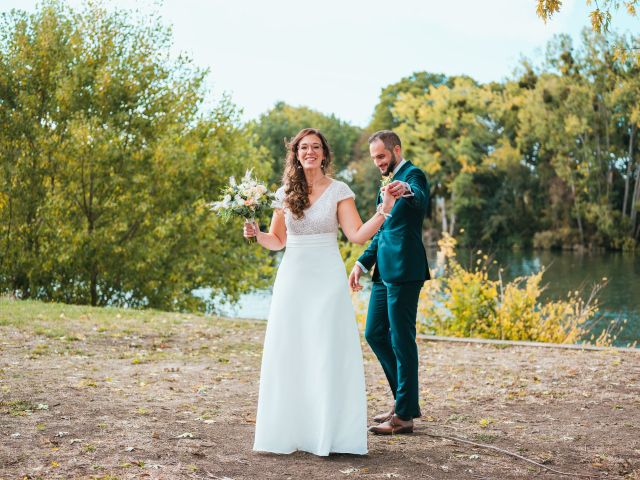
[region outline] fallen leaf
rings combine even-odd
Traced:
[[[354,473],[358,471],[358,469],[352,467],[344,470],[340,470],[341,473],[348,475],[352,473]]]
[[[481,428],[486,428],[491,422],[490,420],[486,418],[481,418],[479,422]]]

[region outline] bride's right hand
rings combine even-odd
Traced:
[[[260,231],[259,225],[255,222],[251,222],[253,223],[245,223],[244,226],[243,231],[243,235],[245,238],[249,238],[256,237]]]

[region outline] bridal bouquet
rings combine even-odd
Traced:
[[[268,191],[267,187],[252,177],[251,170],[247,170],[239,184],[232,175],[229,180],[229,185],[223,188],[221,193],[222,197],[219,201],[210,204],[211,210],[216,212],[223,220],[227,221],[233,217],[242,217],[246,223],[253,223],[258,215],[270,208],[274,197],[272,193]],[[255,238],[248,240],[251,242],[255,241]]]

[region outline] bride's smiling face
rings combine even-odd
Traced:
[[[324,159],[323,145],[320,137],[314,134],[309,134],[301,139],[298,145],[297,156],[301,164],[304,169],[317,169],[321,168],[322,162]]]

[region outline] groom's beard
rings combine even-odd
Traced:
[[[395,155],[392,154],[393,156],[392,160],[389,164],[386,170],[383,174],[383,176],[388,177],[394,170],[398,163],[396,158]]]

